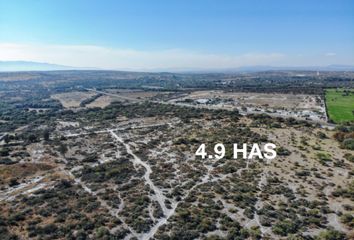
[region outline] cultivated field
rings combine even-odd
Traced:
[[[327,109],[329,116],[330,119],[336,123],[339,123],[349,121],[353,121],[354,119],[354,89],[348,90],[347,91],[340,89],[342,90],[334,89],[327,89],[326,92],[326,101]]]

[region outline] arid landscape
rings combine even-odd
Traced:
[[[0,240],[354,240],[354,0],[299,0],[295,1],[273,0],[194,0],[190,1],[58,0],[0,0]]]
[[[312,120],[320,122],[326,122],[326,114],[324,100],[318,95],[289,94],[267,93],[246,93],[234,92],[212,91],[200,91],[196,92],[193,92],[183,97],[171,100],[171,102],[180,103],[185,103],[200,105],[206,105],[212,108],[231,109],[236,109],[244,114],[249,113],[266,113],[275,116],[284,116]]]
[[[354,238],[353,225],[354,204],[353,199],[354,154],[352,138],[354,129],[352,124],[337,125],[328,122],[323,94],[245,92],[216,89],[158,90],[110,88],[102,89],[75,87],[77,83],[73,81],[71,86],[74,90],[56,91],[61,82],[56,83],[54,90],[37,87],[35,91],[24,91],[29,80],[23,80],[20,92],[12,82],[2,83],[1,121],[0,166],[1,235],[8,239],[350,239]],[[251,159],[234,159],[231,149],[232,144],[255,143],[262,145],[269,142],[277,146],[277,157],[270,161],[256,157]],[[214,144],[223,143],[226,147],[225,157],[220,159],[213,157],[202,159],[194,154],[202,142],[210,153]]]

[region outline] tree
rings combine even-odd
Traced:
[[[3,138],[3,140],[4,140],[7,145],[10,141],[9,135],[6,134]]]
[[[28,141],[32,143],[37,141],[37,137],[33,134],[30,134],[28,137]]]
[[[64,156],[65,156],[65,154],[68,150],[66,145],[62,143],[60,143],[58,151]]]
[[[343,148],[351,150],[354,150],[354,138],[347,138],[349,139],[345,139],[342,143]]]
[[[97,239],[102,238],[105,236],[108,236],[109,234],[109,232],[107,228],[103,227],[98,227],[100,228],[96,229],[96,233],[95,236]]]
[[[13,179],[10,179],[9,185],[10,187],[14,186],[19,185],[19,183],[16,178],[11,178]]]
[[[275,224],[272,229],[274,233],[282,236],[286,236],[291,233],[296,233],[299,227],[297,221],[285,220],[284,220]]]
[[[45,141],[49,141],[50,137],[50,134],[48,130],[45,130],[43,134],[43,136]]]

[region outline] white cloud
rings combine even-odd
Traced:
[[[135,70],[148,69],[190,69],[197,68],[202,69],[213,68],[211,69],[224,68],[233,68],[242,66],[257,65],[275,65],[283,62],[285,55],[278,53],[250,53],[239,55],[231,55],[203,53],[178,49],[173,49],[154,51],[144,51],[128,49],[108,48],[99,46],[87,45],[42,45],[24,44],[0,43],[0,60],[6,61],[13,60],[20,60],[46,62],[77,67],[92,67],[106,69],[130,69]]]

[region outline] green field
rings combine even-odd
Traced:
[[[327,89],[326,92],[326,102],[327,110],[329,117],[332,121],[336,123],[340,123],[348,121],[354,121],[354,89],[347,90],[341,89]]]

